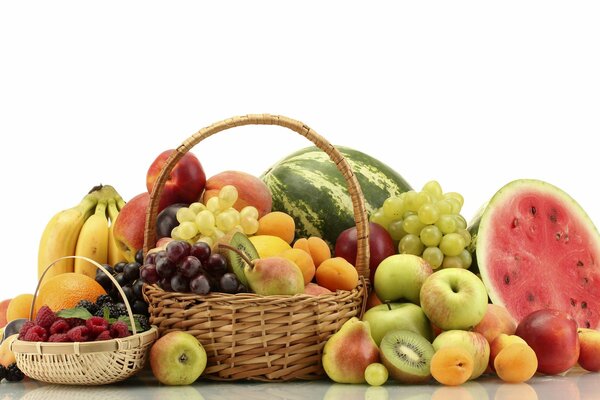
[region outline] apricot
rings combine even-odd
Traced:
[[[31,307],[33,300],[33,294],[21,294],[13,298],[8,305],[6,312],[6,316],[7,322],[20,318],[24,318],[28,319],[30,316]]]
[[[294,262],[298,266],[302,272],[304,279],[305,285],[312,281],[313,277],[314,277],[316,268],[312,259],[308,253],[300,249],[291,248],[284,251],[279,255]]]
[[[266,214],[258,220],[259,226],[256,235],[271,235],[279,237],[289,244],[292,244],[295,234],[295,221],[289,214],[279,211],[274,211]]]
[[[469,380],[474,368],[474,361],[472,355],[464,349],[459,347],[450,346],[441,348],[436,352],[432,358],[430,366],[431,374],[435,380],[444,385],[453,386],[457,386],[462,384]]]
[[[316,280],[318,284],[332,291],[341,290],[347,290],[349,291],[355,289],[358,284],[358,273],[355,267],[347,261],[341,257],[335,257],[323,261],[318,267],[316,271]]]
[[[508,383],[520,383],[529,380],[535,373],[538,367],[538,363],[536,353],[529,345],[520,343],[514,343],[507,346],[500,351],[494,360],[494,367],[499,378]]]
[[[316,267],[318,267],[321,263],[327,259],[331,258],[331,251],[329,247],[326,242],[322,239],[316,236],[312,236],[308,238],[303,238],[297,239],[294,243],[293,248],[299,248],[305,251],[310,254]]]

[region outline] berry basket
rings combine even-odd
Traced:
[[[172,330],[183,330],[195,336],[202,344],[207,352],[208,362],[202,377],[213,380],[230,381],[240,380],[279,381],[319,379],[325,377],[321,362],[323,347],[328,338],[338,330],[344,322],[355,316],[360,317],[364,311],[369,288],[368,219],[361,188],[347,161],[334,146],[303,123],[283,116],[262,114],[236,117],[219,122],[200,130],[187,139],[170,155],[157,179],[151,196],[147,214],[144,243],[144,254],[156,243],[155,228],[159,199],[168,176],[175,165],[192,147],[213,134],[235,127],[247,125],[275,125],[287,128],[305,137],[326,153],[335,164],[346,180],[353,207],[358,239],[356,267],[360,278],[357,288],[351,291],[339,290],[335,292],[314,296],[305,294],[264,296],[251,293],[228,294],[215,292],[204,295],[164,291],[157,285],[144,285],[144,296],[149,304],[150,322],[158,327],[160,336]]]
[[[124,338],[90,342],[73,342],[59,343],[16,340],[11,343],[11,349],[14,353],[18,367],[26,376],[46,383],[76,385],[104,385],[124,380],[133,375],[143,368],[147,357],[147,350],[158,337],[158,332],[155,326],[144,332],[138,334],[134,323],[132,323],[132,335]],[[40,285],[47,271],[59,261],[68,258],[81,258],[93,264],[100,269],[112,279],[124,301],[130,321],[133,321],[133,313],[127,298],[116,281],[106,269],[96,262],[86,257],[72,256],[67,256],[58,259],[48,266],[40,278],[34,294],[30,316],[32,321],[34,307]]]

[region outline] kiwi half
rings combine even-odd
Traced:
[[[430,363],[435,351],[431,343],[426,339],[420,335],[411,331],[403,330],[394,330],[387,333],[383,338],[380,345],[380,354],[382,362],[388,370],[391,377],[399,382],[413,384],[424,383],[430,380],[431,376],[430,371]]]
[[[258,252],[246,235],[240,232],[234,232],[236,233],[226,235],[219,239],[218,243],[222,243],[228,245],[237,249],[244,253],[251,261],[259,258]],[[217,246],[218,252],[226,258],[230,270],[235,274],[241,284],[242,283],[248,289],[248,282],[244,272],[244,268],[247,264],[238,253],[232,250]]]

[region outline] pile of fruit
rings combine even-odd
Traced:
[[[381,385],[389,380],[408,384],[436,382],[455,386],[491,373],[508,382],[525,382],[536,374],[559,375],[578,364],[587,371],[600,371],[600,268],[600,236],[583,210],[564,191],[536,180],[517,180],[501,188],[469,225],[461,213],[464,199],[458,192],[445,192],[434,179],[417,191],[388,166],[357,150],[340,147],[361,185],[369,218],[370,278],[372,289],[364,316],[350,319],[325,342],[321,362],[328,377],[335,382]],[[157,243],[146,254],[142,254],[147,206],[158,176],[172,150],[165,151],[152,162],[146,176],[146,191],[125,202],[111,186],[95,187],[77,206],[61,212],[49,221],[40,242],[38,271],[40,280],[50,262],[67,255],[85,256],[104,266],[105,272],[80,259],[61,261],[44,275],[34,310],[34,319],[25,323],[16,338],[28,341],[69,341],[114,340],[131,334],[125,302],[132,308],[137,331],[149,330],[149,307],[143,292],[145,285],[156,285],[164,291],[199,295],[252,293],[262,296],[329,296],[332,292],[356,290],[359,280],[356,264],[357,231],[346,183],[336,167],[322,151],[313,147],[302,149],[279,162],[258,178],[240,171],[223,171],[207,179],[201,164],[191,152],[184,155],[171,172],[160,197],[156,227]],[[150,364],[157,379],[164,384],[190,384],[200,377],[207,363],[206,353],[198,339],[184,331],[174,331],[157,340],[150,351]],[[0,303],[0,328],[9,321],[28,317],[34,296],[24,294]],[[0,378],[23,379],[9,352],[6,339],[0,347]],[[179,364],[167,361],[176,354]]]

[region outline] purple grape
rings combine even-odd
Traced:
[[[126,279],[129,283],[133,283],[137,278],[138,280],[139,274],[140,264],[136,262],[132,262],[125,265],[123,269],[123,273]]]
[[[189,283],[189,287],[192,293],[204,295],[210,292],[211,288],[211,284],[209,279],[204,275],[200,274],[191,279]]]
[[[170,261],[166,254],[161,254],[162,252],[157,255],[156,260],[156,269],[158,273],[161,278],[169,278],[174,275],[176,271],[176,267],[174,263]]]
[[[127,262],[120,262],[114,265],[114,271],[115,273],[119,273],[123,272],[123,270]]]
[[[193,244],[190,251],[190,255],[194,256],[199,259],[202,263],[206,262],[209,257],[211,254],[211,247],[206,243],[201,241],[194,244]]]
[[[173,291],[173,289],[171,285],[171,279],[169,278],[163,278],[159,281],[159,285],[163,290],[171,292]]]
[[[192,256],[187,256],[179,266],[179,270],[182,275],[187,278],[191,278],[196,275],[200,272],[202,268],[202,264],[196,257]]]
[[[144,283],[142,279],[138,279],[133,283],[131,285],[135,299],[138,299],[143,300],[143,285]]]
[[[228,272],[221,277],[219,281],[220,287],[222,292],[231,294],[236,293],[239,285],[239,281],[236,275],[233,273]]]
[[[155,260],[156,258],[157,252],[153,252],[146,255],[144,264],[155,264]]]
[[[190,254],[191,245],[188,242],[180,240],[175,240],[168,243],[166,247],[166,252],[168,259],[172,262],[176,264],[178,263]]]
[[[203,264],[208,273],[209,273],[213,276],[217,277],[221,276],[227,272],[227,268],[228,266],[227,261],[223,255],[214,253],[210,255],[207,261]]]
[[[154,264],[146,264],[140,268],[140,276],[143,281],[144,282],[148,284],[154,284],[158,282],[159,281],[159,277],[158,273]]]
[[[173,290],[173,291],[178,292],[183,292],[181,293],[189,292],[189,279],[180,274],[175,274],[171,279],[171,286]]]
[[[240,282],[236,291],[236,293],[247,293],[248,291],[247,287],[243,284],[241,283]]]

